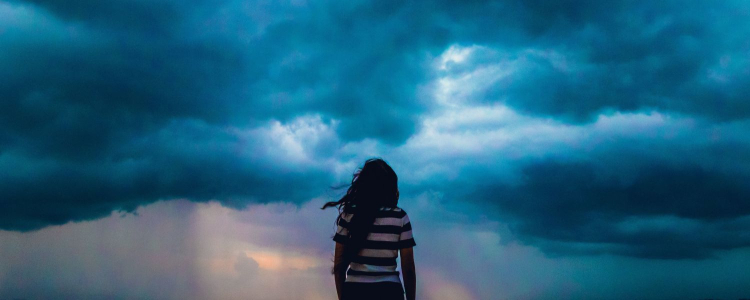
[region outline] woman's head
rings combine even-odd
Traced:
[[[364,208],[397,207],[399,197],[398,184],[398,177],[391,167],[383,160],[379,158],[371,158],[366,161],[363,167],[359,168],[353,175],[352,181],[345,195],[339,201],[329,202],[322,207],[323,209],[333,206],[338,206],[349,210],[353,206]]]
[[[397,175],[393,170],[386,162],[379,158],[373,158],[367,160],[364,165],[353,177],[352,185],[349,189],[357,195],[352,199],[352,203],[358,206],[377,207],[393,207],[397,206],[399,195],[398,194]]]

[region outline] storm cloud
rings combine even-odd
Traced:
[[[749,246],[750,189],[745,184],[750,176],[750,122],[750,5],[741,1],[645,2],[617,1],[439,1],[435,2],[359,1],[336,2],[150,1],[120,0],[103,3],[92,1],[0,1],[0,194],[0,229],[20,231],[109,216],[113,210],[131,211],[159,200],[182,198],[197,201],[214,200],[237,209],[253,203],[283,202],[302,203],[328,192],[328,186],[343,183],[367,156],[383,156],[400,175],[404,200],[430,189],[445,201],[481,207],[492,218],[508,223],[514,237],[551,255],[608,254],[652,258],[708,258],[718,251]]]

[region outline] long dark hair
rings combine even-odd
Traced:
[[[382,158],[370,158],[365,163],[363,167],[354,172],[351,183],[345,195],[337,201],[327,202],[321,209],[332,207],[338,207],[339,215],[336,220],[337,225],[342,221],[342,212],[353,214],[347,226],[349,242],[345,248],[344,255],[345,262],[339,267],[345,268],[362,248],[374,222],[376,213],[381,207],[397,207],[399,197],[398,186],[398,177],[391,167]],[[335,273],[338,270],[331,270]]]

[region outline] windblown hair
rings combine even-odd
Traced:
[[[337,224],[342,221],[342,212],[353,214],[347,226],[348,236],[350,242],[346,245],[344,253],[344,263],[338,267],[345,268],[363,247],[365,241],[372,228],[377,211],[382,207],[397,207],[399,196],[397,183],[398,179],[396,174],[390,166],[383,160],[379,158],[371,158],[366,161],[363,167],[355,171],[350,185],[346,193],[340,200],[328,202],[321,208],[338,207],[339,215],[336,220]],[[335,273],[338,270],[331,270]]]

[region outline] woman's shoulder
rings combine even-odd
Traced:
[[[403,209],[399,207],[395,206],[397,207],[389,207],[383,206],[385,207],[381,207],[380,210],[391,211],[403,211]]]
[[[381,212],[382,211],[390,217],[403,218],[407,217],[406,211],[402,208],[397,206],[395,207],[385,207],[381,208]]]
[[[404,212],[402,213],[406,214],[406,211],[402,208],[398,206],[397,206],[393,208],[395,210],[393,211]]]
[[[403,208],[396,206],[390,207],[384,206],[377,209],[382,213],[387,214],[392,217],[402,217],[406,216],[406,212]],[[342,217],[349,217],[357,212],[357,208],[355,204],[351,206],[341,212]]]

